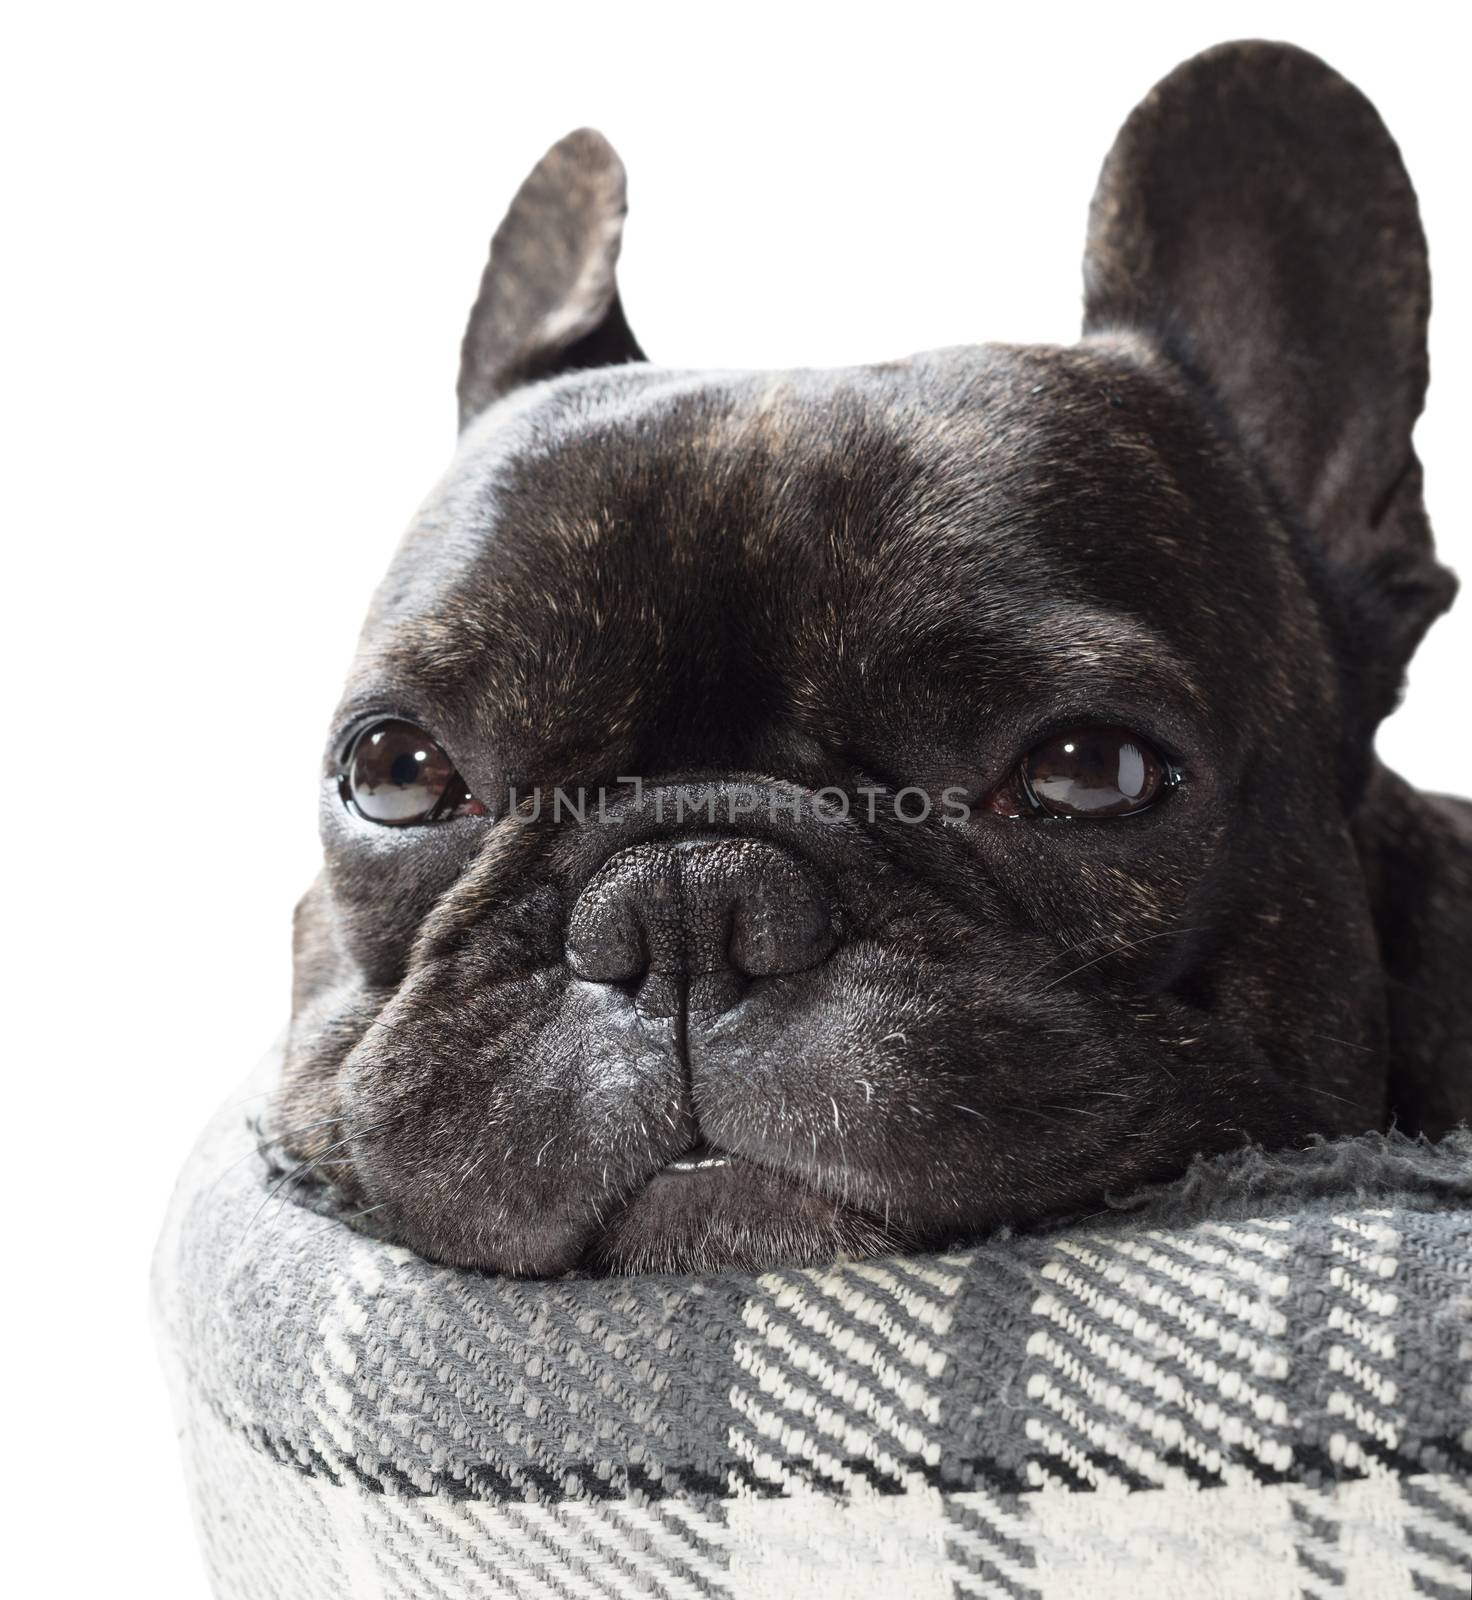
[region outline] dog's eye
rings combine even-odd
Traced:
[[[1019,765],[1010,779],[992,795],[989,808],[1007,815],[1042,814],[1073,818],[1112,818],[1133,814],[1150,806],[1175,779],[1169,763],[1148,741],[1128,729],[1114,726],[1090,726],[1057,735],[1034,748]]]
[[[383,721],[366,728],[357,736],[349,752],[342,781],[342,794],[352,810],[369,820],[389,826],[402,826],[441,820],[453,816],[486,814],[484,808],[474,799],[444,752],[424,731],[404,721]]]

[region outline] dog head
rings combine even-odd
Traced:
[[[1089,222],[1084,339],[1073,348],[965,347],[839,372],[686,373],[648,366],[624,318],[614,278],[624,207],[624,172],[601,136],[575,132],[534,169],[497,233],[462,351],[460,447],[377,594],[323,764],[324,872],[299,909],[295,1009],[278,1112],[285,1145],[392,1236],[441,1261],[516,1272],[701,1267],[929,1244],[1077,1209],[1248,1136],[1270,1142],[1381,1125],[1389,1091],[1381,961],[1352,829],[1371,775],[1371,741],[1421,633],[1452,593],[1432,554],[1410,434],[1426,387],[1427,266],[1414,197],[1394,146],[1367,100],[1314,58],[1284,46],[1240,45],[1207,52],[1167,78],[1129,119],[1106,163]]]

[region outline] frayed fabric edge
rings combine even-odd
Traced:
[[[1205,1217],[1247,1214],[1291,1203],[1295,1208],[1385,1202],[1420,1209],[1472,1200],[1472,1130],[1463,1125],[1435,1142],[1394,1131],[1331,1139],[1317,1137],[1305,1148],[1270,1151],[1255,1145],[1213,1156],[1197,1156],[1182,1177],[1125,1194],[1105,1196],[1110,1209],[1133,1220],[1183,1225]]]

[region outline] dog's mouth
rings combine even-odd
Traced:
[[[581,1259],[581,1270],[601,1273],[686,1272],[762,1268],[777,1260],[797,1264],[873,1254],[894,1246],[896,1239],[880,1222],[791,1175],[755,1162],[701,1140],[661,1167],[613,1213],[605,1217]]]
[[[713,1171],[728,1166],[733,1159],[729,1154],[714,1147],[703,1139],[698,1141],[679,1157],[671,1161],[657,1174],[656,1178],[668,1175],[693,1174]]]

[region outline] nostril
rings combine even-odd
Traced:
[[[649,961],[643,930],[628,901],[606,894],[590,894],[585,892],[575,905],[565,943],[569,963],[577,976],[590,981],[635,984],[648,969]]]
[[[826,959],[836,943],[831,915],[825,903],[801,877],[795,881],[782,874],[786,881],[765,880],[745,886],[732,911],[728,958],[732,966],[745,975],[755,977],[804,970]]]

